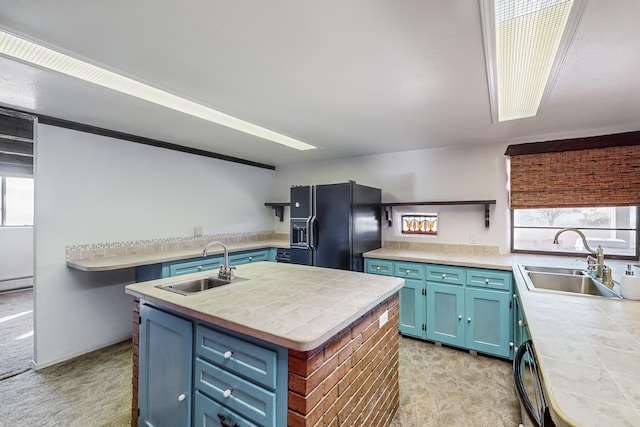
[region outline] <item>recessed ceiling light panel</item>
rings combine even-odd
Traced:
[[[0,29],[0,54],[34,65],[61,73],[168,108],[264,139],[298,150],[309,150],[317,147],[218,111],[206,106],[153,87],[135,80],[75,58],[4,31]]]
[[[585,5],[585,0],[480,0],[488,75],[492,108],[492,116],[494,121],[505,121],[536,116],[542,102],[549,94],[567,51]]]

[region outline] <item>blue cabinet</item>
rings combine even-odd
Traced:
[[[287,409],[288,352],[285,348],[230,331],[141,304],[140,313],[141,318],[139,349],[139,412],[138,425],[151,427],[174,426],[216,426],[225,425],[243,427],[271,427],[286,425]]]
[[[136,282],[146,281],[192,273],[203,271],[213,271],[218,270],[224,261],[222,253],[206,257],[198,257],[140,266],[136,267]],[[275,262],[276,248],[268,248],[264,249],[247,251],[233,252],[229,254],[229,265],[236,266],[259,261],[271,261]]]
[[[466,347],[477,351],[504,357],[510,357],[512,344],[511,333],[511,312],[510,308],[511,292],[469,288],[465,288],[465,301]]]
[[[427,317],[426,338],[435,341],[451,345],[465,347],[464,297],[464,289],[462,286],[431,282],[427,282]]]
[[[140,308],[141,320],[139,342],[139,412],[138,425],[151,427],[172,426],[189,426],[191,422],[192,370],[192,345],[193,341],[192,322],[142,304]]]
[[[487,269],[365,258],[365,271],[370,273],[403,277],[406,283],[399,293],[400,332],[404,335],[430,340],[498,356],[507,358],[512,357],[513,337],[514,333],[512,299],[513,280],[511,272]]]
[[[242,252],[229,254],[229,265],[234,266],[255,262],[264,261],[270,261],[270,254],[268,249],[265,250],[253,251]]]
[[[425,300],[424,295],[425,289],[424,282],[420,280],[409,279],[405,279],[405,283],[399,292],[399,331],[403,334],[424,339],[425,317],[426,312],[424,304]]]

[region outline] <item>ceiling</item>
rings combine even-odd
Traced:
[[[541,108],[537,117],[493,124],[491,119],[479,6],[476,0],[357,0],[299,1],[197,0],[186,2],[171,0],[114,0],[99,2],[82,0],[34,1],[0,0],[0,27],[79,58],[319,147],[315,150],[298,151],[112,91],[0,56],[0,105],[272,165],[430,148],[501,142],[509,143],[530,142],[640,130],[640,2],[636,0],[589,1],[550,97]]]

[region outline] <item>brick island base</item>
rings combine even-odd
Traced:
[[[389,425],[399,405],[398,362],[399,353],[398,312],[398,298],[397,293],[380,304],[339,333],[330,341],[311,351],[301,352],[289,349],[288,354],[288,427],[342,427],[361,426],[373,427]],[[132,427],[137,427],[139,330],[139,301],[135,299],[133,313],[134,320],[133,345],[133,372]],[[388,310],[388,321],[380,328],[379,318]]]
[[[398,365],[399,349],[398,316],[398,298],[396,294],[382,303],[341,332],[329,342],[314,350],[305,352],[289,350],[288,363],[288,427],[342,426],[363,426],[372,427],[389,425],[399,405]],[[379,318],[388,309],[388,323],[379,328]]]

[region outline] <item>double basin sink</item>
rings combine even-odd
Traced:
[[[608,298],[621,299],[619,295],[607,286],[589,275],[586,271],[577,269],[518,265],[520,272],[524,278],[527,288],[531,291],[551,291],[577,295],[585,295]]]

